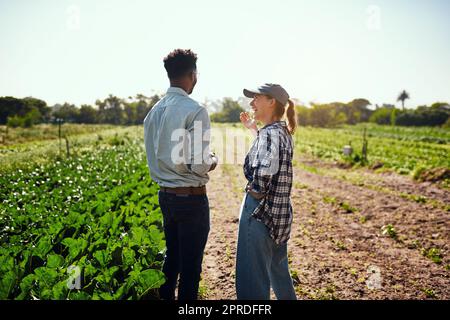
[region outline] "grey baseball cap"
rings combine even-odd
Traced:
[[[275,99],[279,102],[284,106],[286,105],[289,99],[289,95],[284,88],[280,85],[279,84],[265,83],[257,88],[257,89],[252,90],[244,89],[243,92],[245,96],[249,98],[253,98],[256,94],[261,94],[268,95]]]

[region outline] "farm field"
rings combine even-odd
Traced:
[[[165,280],[160,270],[164,245],[160,214],[157,195],[158,187],[149,177],[142,146],[142,139],[135,128],[116,128],[114,134],[109,131],[102,132],[98,135],[75,137],[70,158],[58,154],[53,157],[22,163],[13,162],[16,169],[1,173],[0,218],[0,270],[1,276],[0,299],[142,299],[155,296],[155,291]],[[34,156],[41,157],[48,148],[59,146],[39,143],[33,147],[20,152],[22,156]],[[15,155],[7,154],[2,156],[11,159]],[[81,275],[82,282],[75,281]]]
[[[19,127],[15,128],[8,128],[4,125],[0,125],[0,139],[1,145],[8,145],[21,144],[27,142],[49,140],[54,140],[59,138],[59,126],[56,124],[39,124],[41,125],[36,125],[30,128],[23,128]],[[117,129],[118,126],[103,124],[98,124],[94,125],[88,124],[77,124],[65,123],[61,125],[61,131],[62,135],[71,136],[105,131],[108,129]]]
[[[450,209],[450,196],[447,184],[414,181],[414,167],[403,164],[399,167],[394,166],[400,158],[418,162],[423,150],[416,150],[400,153],[403,142],[412,140],[407,129],[403,132],[409,136],[404,138],[398,132],[396,139],[389,127],[373,127],[367,132],[378,138],[369,137],[368,152],[369,165],[372,158],[381,159],[387,168],[374,170],[359,166],[347,167],[339,152],[350,138],[356,151],[361,143],[361,128],[355,127],[339,129],[323,129],[301,128],[295,133],[296,145],[293,194],[294,219],[292,236],[288,247],[291,271],[299,299],[449,299],[449,260],[448,256],[450,223],[448,216]],[[212,229],[205,259],[204,290],[206,297],[216,299],[234,299],[234,265],[239,209],[243,197],[242,186],[246,184],[240,165],[225,164],[211,174],[211,182],[208,186],[209,196],[212,207]],[[439,150],[434,157],[421,164],[431,168],[442,165],[449,169],[448,144],[426,142],[426,147],[433,147]],[[388,152],[383,159],[380,153],[371,154],[372,146],[383,145],[382,135],[390,134],[384,142],[387,147],[399,148],[399,154],[391,158]],[[437,139],[448,139],[448,131],[437,131]],[[213,181],[224,181],[230,191],[224,192],[223,187]],[[247,134],[236,126],[236,136]],[[369,286],[374,280],[378,281],[379,287]],[[229,126],[223,125],[220,130],[230,130]]]
[[[295,136],[294,182],[292,195],[294,214],[293,232],[288,246],[291,270],[299,299],[450,299],[449,219],[450,203],[448,171],[450,167],[450,131],[442,129],[419,129],[382,127],[364,124],[333,129],[299,128]],[[40,139],[22,138],[26,133],[17,133],[16,139],[0,146],[0,299],[152,299],[164,279],[160,271],[164,247],[157,197],[158,186],[151,181],[146,164],[141,127],[88,127],[68,133],[69,157],[64,139],[60,150],[58,136],[44,135]],[[207,186],[211,213],[211,230],[205,254],[200,292],[201,299],[235,299],[234,282],[234,265],[239,211],[245,183],[238,154],[237,161],[226,161],[210,174],[211,179]],[[232,145],[219,140],[226,132],[245,138],[247,148],[252,136],[237,124],[214,124],[212,148],[220,155],[220,148]],[[368,163],[363,166],[359,160],[362,146],[362,130],[365,125],[367,129],[368,149]],[[68,289],[67,282],[78,270],[81,276],[79,288]],[[342,148],[350,142],[354,150],[353,157],[342,157]]]
[[[367,131],[369,166],[375,166],[383,170],[392,170],[400,174],[409,175],[418,178],[427,172],[437,168],[450,168],[450,130],[437,128],[415,128],[382,126],[371,124],[361,124],[353,126],[346,126],[336,129],[306,128],[300,128],[296,134],[298,151],[326,160],[337,161],[347,160],[342,155],[342,147],[350,143],[355,152],[350,162],[355,162],[361,155],[364,127]],[[448,186],[448,177],[438,180]]]

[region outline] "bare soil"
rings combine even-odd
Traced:
[[[449,215],[450,193],[429,182],[417,183],[409,177],[391,173],[377,173],[368,169],[341,168],[338,164],[326,163],[315,159],[300,157],[295,160],[292,199],[294,210],[294,219],[291,237],[288,245],[291,272],[299,299],[450,299],[449,259],[448,255],[450,222]],[[201,298],[206,299],[236,299],[234,276],[239,211],[244,194],[245,179],[242,172],[242,167],[237,165],[220,165],[210,175],[210,181],[207,186],[211,213],[211,229],[204,257],[201,290]],[[382,233],[390,225],[389,233]]]

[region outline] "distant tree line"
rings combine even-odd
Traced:
[[[66,103],[49,107],[45,101],[30,97],[22,99],[11,97],[0,97],[0,124],[6,124],[12,127],[28,127],[38,123],[50,123],[61,118],[64,122],[94,124],[104,124],[127,125],[142,124],[146,115],[161,97],[160,95],[147,96],[140,94],[124,99],[111,95],[102,100],[97,100],[94,106],[88,105],[75,106],[74,104]],[[450,107],[448,103],[437,102],[429,106],[420,106],[415,109],[404,109],[404,102],[410,95],[404,90],[397,99],[402,102],[402,109],[397,108],[393,105],[378,106],[374,109],[368,107],[372,105],[367,99],[355,99],[348,103],[336,102],[324,104],[313,103],[309,106],[297,105],[296,110],[299,126],[333,127],[345,124],[356,124],[362,122],[371,122],[386,125],[413,126],[437,126],[450,127]],[[244,110],[242,106],[247,103],[242,100],[234,100],[230,98],[224,98],[214,104],[214,109],[219,110],[211,114],[211,122],[239,122],[239,114]]]
[[[441,126],[448,127],[450,124],[450,107],[448,103],[435,103],[430,106],[420,106],[415,109],[399,109],[392,105],[376,106],[375,110],[369,109],[370,101],[363,99],[357,99],[347,103],[340,103],[340,102],[325,104],[311,104],[311,107],[301,106],[296,106],[296,110],[299,124],[304,126],[327,127],[332,127],[345,124],[354,124],[362,122],[371,122],[384,125],[413,126]]]
[[[230,98],[224,98],[221,103],[221,111],[212,114],[210,118],[212,122],[226,123],[233,122],[239,122],[240,120],[240,113],[244,111],[239,102],[234,100]]]
[[[378,124],[406,126],[439,126],[450,127],[450,107],[448,103],[442,103],[438,102],[428,106],[420,106],[413,110],[401,110],[394,107],[387,107],[379,108],[373,112],[370,118],[370,121]]]
[[[7,124],[13,127],[20,126],[24,126],[29,127],[36,123],[45,122],[49,120],[51,116],[51,108],[48,107],[45,101],[30,97],[19,99],[12,97],[0,97],[0,124]]]
[[[355,99],[348,103],[336,102],[323,104],[315,103],[310,103],[310,106],[296,105],[296,109],[298,124],[302,126],[327,127],[333,127],[346,124],[352,125],[363,122],[371,122],[384,125],[415,126],[437,126],[450,127],[450,105],[447,103],[437,102],[429,106],[420,106],[415,109],[405,109],[405,100],[410,99],[410,95],[405,89],[397,96],[397,102],[401,102],[401,109],[397,108],[393,105],[385,104],[381,106],[376,105],[375,110],[368,99]],[[236,100],[226,98],[218,103],[220,111],[212,114],[210,119],[214,122],[239,122],[239,113],[243,111],[242,104],[248,104],[248,101]]]
[[[11,97],[0,97],[0,124],[12,127],[29,127],[38,123],[50,123],[56,121],[56,119],[61,119],[65,122],[92,124],[106,124],[125,125],[142,124],[146,115],[161,97],[156,94],[149,97],[139,94],[134,97],[129,97],[128,100],[111,95],[102,100],[97,100],[94,106],[84,104],[79,107],[69,103],[60,104],[50,107],[45,101],[30,97],[22,99]]]
[[[324,104],[313,103],[309,106],[296,105],[296,109],[298,124],[302,126],[325,127],[335,127],[341,125],[347,124],[351,125],[363,122],[371,122],[383,125],[414,126],[439,126],[450,127],[450,107],[448,103],[443,103],[437,102],[430,106],[420,106],[415,109],[404,109],[404,99],[408,93],[402,92],[401,96],[398,100],[402,102],[402,108],[400,109],[392,105],[385,104],[381,107],[377,105],[375,109],[368,107],[372,104],[366,99],[355,99],[348,103],[337,102]],[[229,98],[225,98],[219,103],[220,107],[220,111],[216,112],[211,115],[211,121],[220,123],[233,122],[239,122],[239,113],[245,110],[241,106],[244,101],[239,101]]]
[[[361,122],[368,122],[372,112],[368,107],[371,103],[365,99],[356,99],[348,103],[337,102],[325,104],[311,103],[311,107],[301,106],[296,106],[296,111],[298,119],[298,124],[302,126],[328,127],[332,127],[344,124],[355,124]]]

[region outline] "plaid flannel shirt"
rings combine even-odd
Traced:
[[[290,196],[293,178],[292,161],[293,153],[293,145],[292,138],[287,129],[287,124],[283,121],[279,121],[268,125],[259,130],[258,135],[245,158],[244,169],[244,174],[248,182],[247,187],[256,192],[264,195],[259,204],[252,214],[253,217],[262,222],[269,228],[269,233],[272,239],[278,244],[287,243],[290,237],[291,227],[293,216],[292,206],[290,200]]]

